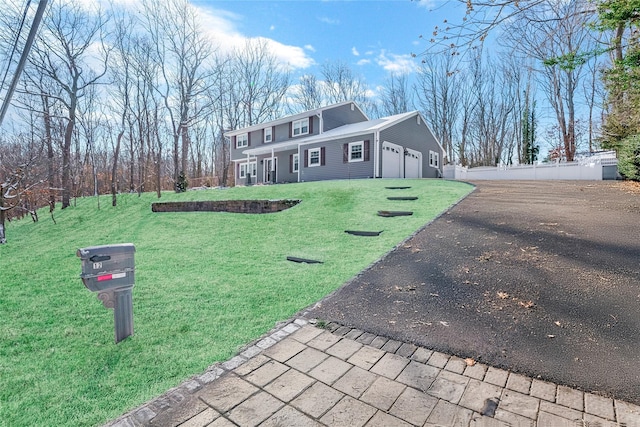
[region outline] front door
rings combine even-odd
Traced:
[[[275,183],[277,179],[276,170],[277,158],[266,158],[264,162],[263,183]]]

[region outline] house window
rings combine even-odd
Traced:
[[[292,161],[292,172],[296,173],[297,172],[299,171],[299,154],[293,154]]]
[[[360,162],[364,160],[364,141],[359,141],[361,142],[356,142],[350,143],[348,148],[349,152],[348,162]]]
[[[255,177],[257,174],[257,163],[255,162],[250,162],[249,164],[245,163],[240,164],[239,167],[239,178],[241,179],[246,178],[247,174],[247,171],[250,171],[252,177]]]
[[[236,148],[240,148],[247,147],[248,145],[248,134],[241,134],[236,137]]]
[[[307,134],[309,133],[309,118],[306,118],[292,122],[292,134],[293,136],[297,136]]]
[[[315,148],[317,149],[310,149],[308,152],[308,163],[309,167],[320,166],[321,164],[321,159],[320,152],[321,152],[320,148]]]
[[[439,153],[433,151],[429,151],[429,165],[432,167],[438,168],[439,166]]]
[[[264,129],[264,143],[267,143],[272,142],[273,138],[272,127],[270,127]]]

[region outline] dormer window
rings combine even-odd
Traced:
[[[273,138],[273,131],[272,127],[269,127],[264,129],[264,138],[263,142],[266,143],[272,142]]]
[[[309,118],[306,118],[292,122],[292,136],[297,136],[304,135],[309,133]]]
[[[248,146],[248,134],[244,133],[246,134],[237,135],[236,140],[236,148],[243,148]]]

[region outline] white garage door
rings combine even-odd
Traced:
[[[422,154],[418,151],[407,148],[405,154],[405,178],[421,178],[422,176],[421,170],[422,160]]]
[[[382,178],[399,178],[403,177],[403,154],[404,150],[401,146],[385,141],[382,143]]]

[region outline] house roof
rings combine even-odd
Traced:
[[[288,116],[275,120],[254,125],[234,130],[231,130],[224,133],[225,138],[254,131],[263,129],[267,127],[274,126],[305,118],[314,115],[318,115],[323,111],[349,104],[353,104],[361,112],[364,117],[368,119],[366,115],[354,101],[347,101],[339,103],[326,106],[311,110],[309,110],[293,115]]]
[[[369,134],[383,130],[406,119],[421,114],[417,111],[414,111],[367,121],[344,125],[319,134],[309,136],[286,141],[278,143],[268,144],[242,151],[243,154],[251,156],[267,154],[296,148],[300,145],[322,142],[334,139]]]

